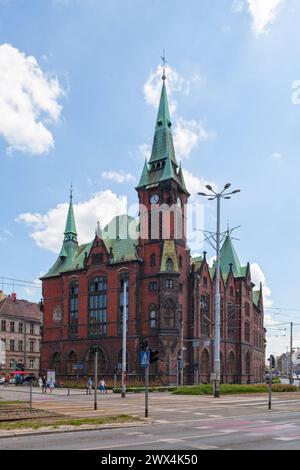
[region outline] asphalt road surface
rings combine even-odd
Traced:
[[[300,394],[274,394],[272,412],[267,409],[267,396],[258,395],[252,396],[229,396],[216,399],[211,397],[177,396],[166,393],[152,393],[150,397],[150,422],[132,427],[91,431],[70,432],[62,434],[38,435],[0,439],[0,449],[41,449],[54,450],[59,449],[72,450],[135,450],[139,449],[150,450],[201,450],[220,449],[235,450],[300,449]],[[91,397],[76,394],[67,398],[62,390],[57,396],[45,397],[35,397],[35,406],[58,410],[69,416],[71,410],[78,415],[80,410],[82,416],[96,416],[91,409]],[[100,397],[101,408],[96,412],[98,416],[126,413],[143,416],[143,395],[128,394],[124,400],[117,395],[105,395]],[[1,388],[0,393],[2,399],[8,391],[3,393]],[[24,392],[20,391],[19,400]]]

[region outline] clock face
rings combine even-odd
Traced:
[[[157,194],[155,194],[151,196],[150,200],[151,204],[157,204],[159,201],[159,195]]]

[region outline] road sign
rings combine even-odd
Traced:
[[[141,351],[140,354],[140,366],[146,368],[150,367],[149,366],[150,360],[150,351]]]
[[[74,370],[77,370],[84,369],[84,364],[82,363],[77,363],[79,364],[75,364],[73,367]]]

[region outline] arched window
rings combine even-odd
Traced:
[[[202,336],[206,337],[210,337],[210,299],[209,295],[205,294],[201,295],[200,304],[200,312],[201,328],[201,332]]]
[[[107,368],[107,361],[104,353],[102,349],[100,349],[97,354],[98,354],[97,367],[97,375],[99,378],[101,374],[104,374]],[[96,352],[92,350],[91,349],[88,353],[87,358],[87,371],[88,375],[93,376],[95,372],[95,356]]]
[[[157,328],[157,320],[156,305],[152,304],[149,307],[149,325],[151,329],[153,329]]]
[[[104,277],[97,277],[90,280],[89,285],[89,336],[105,336],[107,333],[107,277],[103,276]]]
[[[250,325],[249,321],[246,320],[245,323],[245,340],[246,342],[250,342]]]
[[[175,328],[175,319],[176,303],[172,300],[174,299],[167,299],[161,306],[161,326],[164,328],[171,328],[171,329]]]
[[[155,267],[156,265],[156,257],[154,253],[152,255],[151,253],[150,260],[150,265],[151,267]]]
[[[179,259],[179,267],[182,268],[182,257],[180,254]]]
[[[204,288],[207,288],[208,282],[207,281],[207,277],[204,277],[203,280],[203,284]]]
[[[250,375],[251,373],[251,355],[250,351],[248,351],[245,357],[245,365],[246,375]]]
[[[231,375],[235,375],[236,373],[236,363],[235,354],[231,351],[228,356],[228,374]]]
[[[59,374],[60,372],[60,365],[61,361],[60,354],[59,352],[55,352],[52,357],[51,364],[51,368],[56,372],[54,373]]]
[[[236,337],[236,323],[235,308],[234,304],[230,302],[227,307],[228,314],[227,315],[227,329],[228,339],[232,341],[235,341]]]
[[[167,267],[167,271],[169,272],[173,272],[174,268],[174,266],[173,262],[171,258],[168,258],[166,265]]]
[[[78,335],[78,296],[79,284],[77,280],[73,280],[70,282],[69,289],[69,335],[73,337]]]
[[[77,362],[77,354],[73,351],[71,351],[68,356],[67,361],[67,374],[70,375],[75,375],[76,373],[76,371],[74,367]]]
[[[204,349],[202,352],[201,357],[200,370],[201,374],[205,375],[209,375],[210,373],[210,356],[208,351],[206,350],[208,349]]]

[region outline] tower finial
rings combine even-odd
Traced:
[[[166,80],[166,70],[167,62],[165,56],[165,50],[163,50],[163,55],[161,56],[162,64],[163,71],[162,80]]]
[[[73,186],[71,181],[70,192],[70,202],[72,202],[73,196]]]

